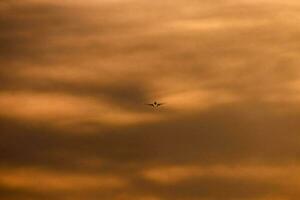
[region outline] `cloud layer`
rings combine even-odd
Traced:
[[[176,0],[159,2],[142,0],[89,0],[85,1],[31,0],[5,0],[0,2],[0,126],[0,195],[3,199],[14,200],[60,199],[151,200],[299,200],[299,145],[300,90],[299,50],[299,16],[300,3],[295,0],[280,1],[260,0],[242,0],[190,1]],[[157,110],[144,105],[155,100],[165,102],[165,106]]]

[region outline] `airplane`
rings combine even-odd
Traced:
[[[154,103],[146,104],[146,105],[154,107],[158,107],[165,104],[166,103],[158,103],[155,101]]]

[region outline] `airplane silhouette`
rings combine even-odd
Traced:
[[[146,104],[146,105],[154,107],[158,107],[165,104],[166,103],[158,103],[155,101],[154,103]]]

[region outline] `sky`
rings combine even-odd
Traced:
[[[224,200],[298,200],[300,196],[300,70],[299,66],[300,40],[300,2],[296,0],[169,0],[162,1],[130,0],[0,0],[0,198],[7,200]],[[164,102],[164,106],[154,108],[144,105],[155,101]]]

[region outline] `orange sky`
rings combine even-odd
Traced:
[[[0,8],[0,199],[11,200],[176,200],[296,200],[300,198],[300,123],[300,71],[298,58],[300,51],[300,2],[296,0],[185,0],[150,1],[141,0],[1,0]],[[165,106],[155,109],[144,105],[155,100],[165,102]]]

